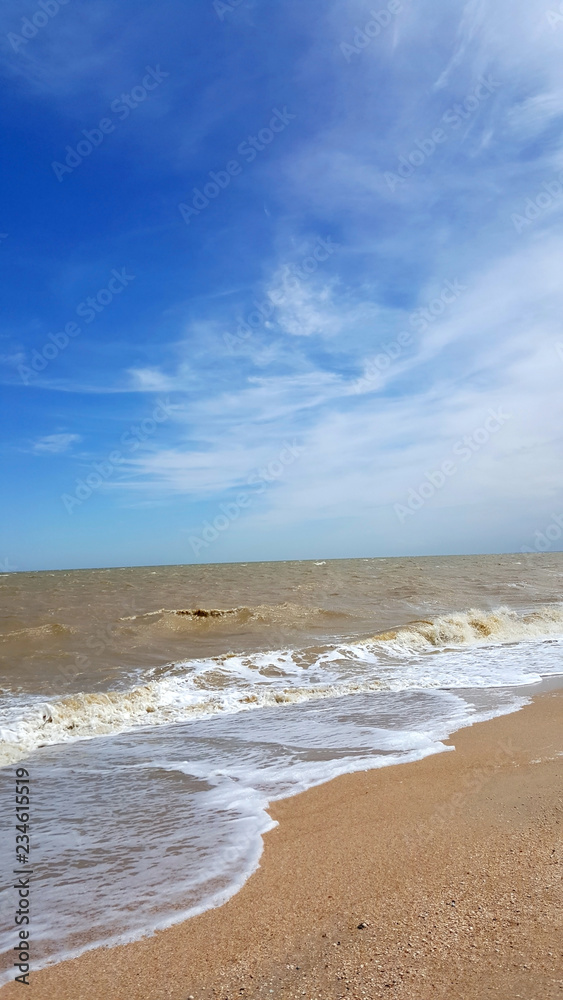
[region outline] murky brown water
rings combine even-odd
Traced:
[[[519,708],[534,689],[563,673],[563,553],[550,554],[163,567],[7,575],[0,577],[2,676],[0,698],[0,802],[12,803],[15,766],[22,763],[30,774],[33,872],[33,934],[35,966],[101,943],[136,938],[220,902],[236,891],[258,864],[262,834],[270,825],[267,803],[351,771],[417,759],[446,749],[442,741],[462,726]],[[14,812],[0,810],[0,829],[6,884],[14,863]],[[12,976],[14,919],[8,907],[0,935],[6,979]]]
[[[84,690],[98,691],[114,685],[136,668],[152,667],[174,660],[303,645],[369,635],[413,620],[476,608],[485,611],[503,605],[512,608],[531,608],[562,599],[563,587],[563,553],[533,556],[517,555],[326,561],[138,568],[11,574],[0,577],[0,659],[3,681],[10,689],[50,694]],[[215,617],[172,612],[221,610],[227,613]]]

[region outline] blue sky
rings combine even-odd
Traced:
[[[4,405],[1,570],[148,564],[561,549],[562,517],[563,245],[563,5],[515,0],[340,2],[155,3],[4,0],[0,17],[1,68],[4,86],[0,242],[4,283],[0,353]]]

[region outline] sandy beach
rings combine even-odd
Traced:
[[[124,947],[96,950],[33,975],[27,994],[35,1000],[177,1000],[244,997],[307,998],[435,998],[548,1000],[563,996],[562,799],[561,791],[563,691],[543,694],[522,711],[459,731],[450,742],[456,749],[421,761],[346,776],[274,805],[270,812],[280,825],[266,836],[260,868],[237,895],[223,906],[152,937]],[[5,1000],[22,995],[19,983],[3,988]]]

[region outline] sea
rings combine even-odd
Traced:
[[[128,568],[1,574],[0,789],[0,837],[3,873],[0,937],[1,983],[13,978],[18,873],[30,871],[31,971],[94,947],[133,941],[222,903],[239,890],[259,864],[264,833],[274,827],[267,806],[342,774],[397,764],[455,750],[443,742],[462,727],[521,709],[538,690],[563,683],[563,553],[452,557],[331,560]],[[27,771],[30,853],[27,867],[16,858],[16,769]]]

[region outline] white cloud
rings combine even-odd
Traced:
[[[125,483],[114,483],[110,488],[162,497],[216,498],[218,503],[225,491],[243,487],[251,473],[274,458],[286,437],[303,447],[303,455],[244,516],[266,529],[282,524],[298,527],[307,520],[356,517],[368,519],[392,516],[394,503],[404,503],[407,492],[452,456],[453,445],[483,425],[491,408],[502,407],[511,417],[467,463],[458,462],[458,472],[427,506],[444,510],[449,521],[471,508],[495,511],[517,504],[531,509],[563,491],[560,457],[563,440],[562,362],[556,351],[563,295],[559,279],[560,240],[516,242],[511,253],[491,266],[487,260],[455,303],[388,367],[375,391],[356,395],[357,378],[312,367],[307,372],[248,379],[244,385],[193,402],[177,415],[176,432],[184,420],[193,443],[140,455],[128,463],[129,476]],[[408,327],[407,314],[398,313],[396,325]],[[431,285],[421,294],[423,303],[433,298]],[[401,531],[397,518],[391,520],[391,531]]]
[[[293,336],[306,336],[338,332],[340,328],[337,315],[335,316],[332,289],[327,283],[319,288],[298,280],[287,266],[276,275],[268,293],[276,305],[276,318],[280,327],[284,332]]]
[[[81,440],[81,436],[77,434],[67,433],[59,433],[44,436],[39,438],[33,443],[32,448],[33,452],[37,454],[61,454],[67,452],[73,444]]]
[[[507,123],[510,130],[522,140],[530,139],[538,135],[555,119],[563,115],[563,93],[556,91],[547,91],[528,97],[516,104],[511,108],[507,116]]]
[[[132,389],[137,391],[158,392],[166,392],[178,387],[176,379],[171,378],[163,373],[160,369],[153,368],[133,369],[127,370],[132,380]]]
[[[126,459],[124,478],[109,481],[105,489],[148,504],[172,502],[179,497],[220,503],[227,491],[243,487],[252,472],[275,459],[286,438],[304,447],[303,456],[239,519],[271,527],[358,517],[358,527],[391,516],[390,546],[400,537],[392,506],[450,456],[454,444],[483,424],[490,408],[503,407],[512,417],[428,504],[452,523],[469,512],[504,512],[517,503],[531,511],[563,490],[561,463],[563,403],[560,389],[563,365],[555,350],[563,307],[560,271],[563,243],[555,228],[561,199],[518,234],[511,220],[563,161],[558,136],[533,150],[530,143],[563,113],[561,52],[545,24],[545,0],[514,5],[506,0],[472,0],[458,9],[425,1],[406,7],[390,54],[391,36],[338,66],[325,92],[337,81],[338,98],[323,115],[311,115],[287,156],[276,161],[275,187],[280,209],[267,217],[274,232],[272,262],[261,260],[248,284],[229,288],[233,313],[219,295],[190,303],[185,342],[169,345],[154,364],[130,368],[122,385],[106,392],[180,392],[184,401],[157,441]],[[383,174],[441,125],[445,111],[466,97],[485,73],[501,84],[459,128],[450,127],[446,138],[392,195]],[[304,247],[303,229],[321,225],[343,244],[333,259],[305,280],[297,281],[279,246]],[[352,33],[366,10],[359,1],[333,5],[328,16],[340,24],[320,24],[303,75],[327,71],[327,31],[341,39]],[[237,316],[250,316],[259,273],[264,277],[260,294],[277,303],[261,325],[229,355],[223,334],[235,335]],[[414,309],[435,301],[445,281],[459,278],[468,288],[421,332],[415,332],[408,319]],[[413,342],[375,379],[357,380],[366,363],[404,328],[413,332]],[[59,434],[39,439],[35,453],[62,454],[79,436]],[[201,121],[218,124],[209,107]]]

